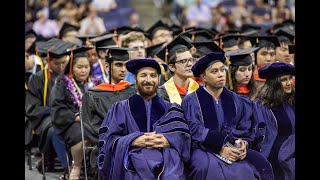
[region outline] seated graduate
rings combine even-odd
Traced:
[[[226,80],[226,71],[224,63],[226,60],[223,52],[212,52],[201,58],[192,68],[195,77],[203,77],[205,85],[200,87],[195,92],[188,95],[182,100],[182,108],[187,119],[192,137],[192,145],[190,163],[189,167],[190,171],[188,177],[192,179],[222,179],[239,179],[244,180],[257,179],[273,179],[272,169],[270,164],[264,156],[253,150],[247,149],[252,140],[251,125],[252,110],[250,99],[242,95],[239,95],[225,88]]]
[[[180,106],[175,103],[171,103],[162,99],[156,94],[159,84],[161,71],[160,66],[155,60],[149,59],[136,59],[128,62],[126,65],[127,70],[134,74],[136,83],[137,93],[128,99],[113,104],[109,110],[103,122],[99,131],[99,146],[98,166],[104,180],[105,179],[186,179],[184,165],[189,159],[190,154],[191,136]]]
[[[127,70],[125,65],[129,60],[129,55],[127,51],[130,48],[111,47],[107,47],[108,51],[105,60],[107,64],[108,74],[109,74],[107,82],[98,85],[87,91],[83,94],[82,101],[82,118],[84,127],[87,131],[87,136],[93,144],[98,144],[98,140],[99,136],[98,132],[101,124],[112,104],[129,98],[137,92],[135,86],[129,82],[124,80]]]
[[[295,90],[292,77],[295,73],[295,67],[289,63],[277,62],[259,69],[259,77],[266,79],[266,81],[257,91],[253,96],[253,109],[255,125],[256,138],[253,144],[253,148],[261,152],[264,156],[268,158],[272,165],[275,177],[275,179],[295,179]]]
[[[52,89],[50,96],[51,112],[52,124],[56,129],[58,134],[62,136],[67,145],[71,147],[71,151],[73,162],[73,164],[69,179],[72,180],[79,179],[80,175],[81,165],[83,159],[82,136],[81,137],[80,120],[79,111],[82,104],[82,94],[90,88],[100,83],[98,79],[91,77],[92,73],[89,61],[87,50],[92,49],[92,47],[83,46],[69,51],[68,50],[68,55],[70,55],[70,59],[64,71],[57,79],[55,84]]]

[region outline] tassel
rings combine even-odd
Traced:
[[[40,69],[43,70],[44,69],[44,65],[42,60],[39,55],[39,51],[37,46],[36,48],[36,57],[38,57],[40,62]]]
[[[69,77],[72,78],[73,78],[72,70],[73,66],[72,68],[73,64],[73,50],[71,50],[70,58],[70,62],[69,73]]]
[[[48,67],[47,71],[48,79],[50,79],[50,55],[49,54],[50,50],[56,47],[54,44],[53,46],[48,49],[47,52],[47,57],[46,55]]]
[[[192,35],[191,39],[193,43],[195,39],[195,32],[193,30]]]
[[[113,34],[116,35],[113,39],[114,39],[115,43],[118,44],[118,38],[117,34],[118,36],[117,29],[115,27],[114,32]]]
[[[228,80],[230,88],[228,89],[233,90],[233,86],[232,82],[231,75],[230,65],[231,63],[229,59],[229,56],[226,56],[226,63],[228,67],[228,73],[227,71],[228,75]]]
[[[169,55],[168,50],[166,47],[165,58],[165,62],[168,66],[168,53]]]
[[[219,41],[219,45],[222,50],[223,46],[222,36],[220,36]]]
[[[109,76],[108,80],[109,78],[109,84],[112,84],[111,79],[111,75],[112,71],[111,73],[112,63],[112,57],[110,49],[108,52],[109,56],[109,71],[108,78]]]

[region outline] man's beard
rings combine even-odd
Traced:
[[[139,85],[141,84],[137,83],[137,89],[140,95],[143,96],[150,96],[154,95],[157,91],[158,87],[158,83],[146,83]],[[154,87],[150,90],[145,90],[143,87],[145,86],[152,86]]]

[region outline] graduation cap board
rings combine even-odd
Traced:
[[[146,51],[147,57],[153,57],[162,49],[162,45],[166,42],[162,42],[164,43],[161,43],[151,46],[147,48],[146,47]]]
[[[275,36],[276,34],[279,38],[280,41],[280,37],[284,37],[288,39],[292,44],[293,41],[295,36],[295,32],[287,27],[282,27],[284,28],[281,28],[275,31],[274,34]]]
[[[189,42],[200,41],[206,41],[214,39],[215,36],[208,31],[206,30],[196,30],[190,29],[192,30],[189,30],[183,33],[181,33],[182,36],[186,36],[187,37],[192,41]]]
[[[75,26],[71,24],[64,22],[64,23],[60,29],[59,33],[59,37],[61,38],[65,36],[65,34],[71,31],[77,31],[77,33],[80,28],[79,26]]]
[[[190,49],[192,46],[183,36],[179,35],[171,42],[160,50],[156,55],[161,59],[167,64],[174,63],[172,62],[168,62],[170,58],[174,56],[177,50],[187,48],[185,49]]]
[[[259,49],[260,48],[257,47],[253,48],[248,48],[235,50],[226,52],[225,55],[228,56],[229,56],[230,66],[248,66],[252,64],[252,60],[251,53]]]
[[[47,54],[47,57],[57,58],[64,57],[62,56],[68,55],[68,49],[74,46],[74,44],[69,42],[62,41],[61,39],[53,38],[52,38],[46,42],[41,44],[42,45],[38,47],[39,53],[46,54]]]
[[[253,46],[258,47],[267,47],[271,45],[274,45],[276,47],[280,46],[280,44],[277,36],[273,35],[267,35],[263,36],[255,36],[256,41],[254,42]]]
[[[224,35],[219,38],[213,39],[215,40],[219,40],[219,43],[220,47],[222,46],[224,48],[228,48],[238,45],[239,40],[240,36],[241,38],[242,36],[238,34],[227,34],[225,35]]]
[[[274,62],[258,70],[259,77],[265,79],[271,79],[284,75],[294,75],[295,73],[295,67],[292,65],[288,63],[278,62]]]
[[[111,46],[112,46],[116,45],[116,41],[115,43],[114,38],[118,35],[112,34],[107,34],[105,35],[104,35],[90,39],[89,41],[90,41],[94,43],[96,48],[99,49],[102,47]]]
[[[87,46],[91,45],[91,43],[90,39],[92,39],[98,36],[94,35],[79,35],[77,36],[76,37],[81,40],[82,44],[82,45],[86,45]]]
[[[198,42],[193,42],[192,45],[198,50],[196,51],[200,51],[201,54],[207,54],[213,52],[225,52],[213,41],[196,41]]]
[[[157,31],[161,29],[165,29],[169,31],[171,31],[171,30],[170,26],[169,26],[161,21],[162,20],[159,20],[155,23],[147,30],[145,31],[150,35],[151,39],[152,39]]]

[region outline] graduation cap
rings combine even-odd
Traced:
[[[295,35],[295,32],[287,27],[282,27],[284,28],[281,28],[275,31],[274,34],[275,35],[277,35],[280,41],[280,37],[282,40],[284,36],[288,41],[290,41],[292,43],[294,39]]]
[[[241,32],[243,33],[254,30],[259,31],[261,30],[261,26],[252,24],[243,24],[241,28]]]
[[[276,47],[280,46],[280,44],[277,36],[273,35],[265,35],[263,36],[255,36],[256,40],[253,45],[253,46],[258,47],[264,47],[268,46],[267,47],[271,45],[271,46],[274,45]]]
[[[295,73],[295,67],[292,65],[288,63],[278,62],[274,62],[258,70],[259,77],[265,79],[271,79],[284,75],[294,75]]]
[[[151,26],[148,30],[145,31],[150,34],[151,39],[153,38],[155,33],[159,30],[161,29],[165,29],[169,31],[171,31],[171,30],[170,26],[169,26],[161,21],[162,20],[159,20]]]
[[[44,37],[42,36],[37,36],[36,39],[31,45],[27,51],[29,54],[34,54],[39,55],[39,53],[37,49],[37,48],[42,46],[42,45],[46,43],[47,40],[42,38]]]
[[[294,31],[295,27],[295,21],[294,21],[291,19],[286,19],[288,20],[284,20],[282,23],[283,28],[284,27],[288,27],[290,29]]]
[[[129,55],[127,51],[130,50],[134,50],[129,48],[114,47],[110,46],[105,46],[107,47],[99,47],[102,49],[108,49],[107,55],[105,57],[105,61],[109,63],[109,82],[111,85],[111,78],[112,68],[111,63],[114,61],[125,61],[129,60]]]
[[[61,38],[65,36],[65,34],[71,31],[77,31],[81,28],[79,26],[75,26],[66,22],[64,22],[64,23],[59,31],[59,37]]]
[[[87,46],[91,45],[91,43],[90,39],[92,39],[98,36],[94,35],[79,35],[77,36],[76,37],[81,40],[82,44],[83,45],[87,45]]]
[[[194,42],[192,43],[195,48],[196,46],[197,51],[200,51],[201,54],[207,54],[211,52],[224,52],[215,42],[211,41],[201,41],[199,42]]]
[[[226,59],[225,58],[225,53],[221,52],[212,52],[208,54],[207,54],[201,58],[193,65],[191,69],[194,75],[194,77],[200,77],[200,74],[202,74],[212,62],[220,62],[224,63]]]
[[[157,70],[158,74],[161,74],[161,71],[160,64],[156,61],[152,59],[144,58],[146,59],[138,59],[132,60],[126,63],[126,67],[129,72],[136,75],[138,71],[142,68],[147,67],[151,67]]]
[[[90,41],[94,43],[96,47],[96,49],[101,49],[101,47],[111,46],[116,45],[116,43],[114,39],[117,35],[113,34],[107,34],[105,35],[93,38],[88,41]]]
[[[206,41],[211,40],[215,38],[215,36],[208,31],[206,30],[197,30],[191,29],[193,30],[189,30],[184,33],[180,34],[183,36],[189,37],[188,38],[192,41],[190,42],[199,41]]]
[[[213,39],[215,40],[219,40],[219,43],[220,47],[227,48],[237,45],[238,45],[239,38],[242,36],[238,34],[227,34],[225,35],[224,35],[219,38]]]
[[[25,39],[29,38],[33,38],[37,37],[37,33],[33,30],[31,29],[25,32]]]
[[[69,55],[70,55],[70,59],[66,67],[67,70],[69,67],[69,71],[65,71],[65,75],[67,73],[69,73],[69,77],[73,77],[73,71],[72,73],[73,63],[73,59],[75,58],[84,57],[89,58],[89,55],[87,51],[94,48],[93,46],[80,46],[82,47],[78,47],[73,49],[68,49],[66,53],[64,54]]]
[[[39,53],[46,54],[46,56],[48,67],[47,76],[49,80],[50,78],[50,61],[51,57],[54,58],[59,58],[64,56],[68,54],[68,49],[74,46],[74,44],[72,43],[66,42],[56,38],[52,38],[46,42],[40,44],[42,45],[38,47],[38,49]]]
[[[162,42],[164,43],[161,43],[151,46],[147,48],[146,47],[146,51],[147,57],[153,57],[162,49],[162,45],[166,42]]]
[[[226,52],[225,55],[228,56],[229,56],[230,64],[232,66],[247,66],[252,64],[252,58],[250,54],[260,48],[256,47],[254,48],[248,48],[235,50]]]
[[[183,36],[179,35],[172,41],[160,50],[156,55],[161,59],[167,64],[170,64],[170,62],[168,62],[169,59],[174,56],[176,51],[180,49],[184,49],[185,48],[190,49],[192,46]]]
[[[179,26],[175,24],[173,24],[170,26],[172,33],[172,35],[175,36],[180,35],[178,34],[182,33],[183,30],[182,27]]]

